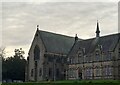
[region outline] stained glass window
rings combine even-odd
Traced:
[[[31,69],[31,77],[33,77],[33,69]]]
[[[39,76],[43,75],[42,74],[42,69],[40,67],[39,72]]]
[[[39,60],[40,58],[40,50],[38,46],[36,45],[34,49],[34,60]]]
[[[53,76],[52,75],[52,68],[49,68],[49,77]]]

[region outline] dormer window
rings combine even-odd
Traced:
[[[107,60],[112,60],[112,53],[110,52],[108,52]]]
[[[82,57],[82,53],[80,53],[82,52],[78,53],[78,57]]]
[[[78,63],[82,63],[82,53],[80,53],[82,52],[78,53]]]
[[[97,50],[95,53],[95,61],[100,61],[101,57],[100,59],[100,52]]]

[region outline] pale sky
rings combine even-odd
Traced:
[[[102,36],[110,34],[113,34],[118,32],[118,3],[116,2],[95,2],[95,0],[92,1],[94,2],[71,2],[73,1],[69,2],[50,2],[50,0],[46,0],[46,2],[34,2],[31,0],[31,2],[3,2],[2,5],[2,44],[5,48],[6,46],[7,56],[12,56],[14,53],[14,49],[17,48],[23,48],[24,52],[25,50],[25,55],[23,56],[27,57],[28,51],[29,49],[35,33],[36,31],[36,25],[40,25],[40,30],[43,30],[56,33],[62,34],[75,37],[75,34],[78,34],[78,37],[84,39],[95,37],[96,25],[96,21],[98,20],[100,24],[101,37]],[[109,1],[111,0],[107,0]]]

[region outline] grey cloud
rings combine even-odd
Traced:
[[[80,38],[87,38],[94,37],[95,35],[96,22],[97,18],[100,22],[100,25],[102,32],[101,34],[103,35],[117,32],[117,3],[98,3],[92,2],[94,3],[85,2],[81,2],[77,3],[73,2],[61,2],[47,3],[49,2],[45,3],[36,4],[28,3],[4,3],[2,9],[3,7],[3,17],[2,15],[3,23],[3,36],[4,40],[3,43],[8,46],[13,46],[11,45],[17,46],[30,45],[31,43],[36,30],[36,25],[39,24],[41,30],[45,30],[49,31],[63,34],[71,36],[75,36],[76,32]]]
[[[120,0],[5,0],[1,2],[28,2],[35,3],[38,2],[36,3],[41,2],[39,3],[46,2],[118,2]]]

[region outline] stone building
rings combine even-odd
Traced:
[[[34,81],[49,80],[47,79],[52,80],[59,80],[66,79],[66,74],[65,76],[66,69],[67,67],[65,63],[66,63],[67,55],[69,51],[74,43],[74,37],[71,37],[67,36],[54,33],[44,31],[37,29],[37,30],[34,37],[33,41],[28,54],[29,54],[28,59],[28,61],[26,69],[26,80]]]
[[[99,25],[97,21],[96,37],[94,38],[83,40],[78,38],[76,34],[75,38],[59,34],[49,32],[40,30],[37,28],[33,41],[28,54],[28,61],[27,63],[25,76],[26,81],[33,81],[52,80],[64,80],[71,79],[69,80],[78,79],[83,79],[87,80],[92,79],[120,79],[120,33],[104,36],[100,36],[100,34]]]
[[[120,46],[119,48],[120,40],[120,34],[114,34],[106,36],[104,36],[100,37],[100,34],[98,22],[97,24],[96,37],[94,38],[89,39],[75,42],[75,43],[69,53],[68,56],[69,59],[67,60],[69,61],[68,66],[69,64],[68,73],[68,79],[120,79]]]

